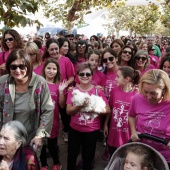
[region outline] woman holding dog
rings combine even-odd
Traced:
[[[95,155],[96,144],[98,137],[98,136],[100,129],[100,116],[94,117],[96,118],[92,118],[89,116],[85,116],[85,114],[88,115],[93,114],[96,112],[88,113],[83,113],[82,114],[81,109],[87,106],[88,106],[88,99],[84,102],[82,106],[75,106],[72,101],[72,90],[68,92],[67,105],[67,113],[72,116],[71,117],[70,128],[68,139],[68,155],[67,166],[67,170],[75,170],[76,168],[76,163],[79,152],[80,146],[82,149],[82,157],[83,163],[82,170],[90,170],[92,169],[91,165]],[[81,92],[87,93],[90,95],[96,95],[102,97],[106,104],[106,105],[105,109],[100,113],[96,113],[98,114],[105,115],[111,112],[106,98],[103,91],[99,89],[96,89],[94,85],[91,83],[93,72],[91,67],[90,64],[85,62],[85,63],[80,64],[77,69],[78,78],[80,82],[81,83],[74,88],[78,89]],[[80,95],[80,99],[81,101],[81,97]]]

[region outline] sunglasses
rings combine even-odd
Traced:
[[[16,70],[18,67],[20,70],[24,70],[26,66],[22,64],[18,65],[10,65],[10,69],[12,70]]]
[[[84,43],[83,45],[79,44],[78,43],[78,48],[86,48],[86,45]]]
[[[92,76],[92,74],[87,72],[87,73],[82,72],[82,73],[77,74],[81,77],[85,77],[84,76],[88,77]]]
[[[130,55],[132,55],[132,52],[128,51],[123,51],[124,54],[128,54],[127,53]]]
[[[112,62],[114,59],[114,57],[112,55],[111,57],[105,58],[103,59],[103,63],[107,63],[108,61]]]
[[[10,42],[14,40],[14,38],[12,37],[8,38],[5,38],[5,42],[9,41]]]
[[[140,58],[143,62],[144,61],[148,59],[145,57],[136,57],[136,60],[140,60]]]

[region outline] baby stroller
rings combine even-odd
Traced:
[[[117,149],[115,152],[112,156],[107,166],[104,170],[123,170],[125,154],[127,147],[131,146],[132,145],[137,145],[135,144],[146,146],[146,147],[154,152],[154,158],[153,156],[154,162],[154,166],[155,170],[169,170],[168,164],[163,156],[156,150],[150,146],[140,142],[134,142],[130,141],[131,143],[126,144]],[[153,140],[161,143],[167,145],[168,143],[168,141],[158,137],[144,133],[142,134],[138,134],[139,138],[145,138]]]

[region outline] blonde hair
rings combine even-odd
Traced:
[[[143,85],[144,83],[154,85],[163,90],[163,101],[169,101],[170,99],[170,80],[168,74],[162,70],[157,69],[153,69],[151,70],[150,70],[146,72],[145,73],[142,77],[139,84],[139,91],[143,96],[144,92],[143,89]]]
[[[42,61],[42,57],[41,56],[40,51],[36,43],[32,42],[28,42],[25,47],[25,50],[29,50],[31,53],[35,53],[36,55],[36,60],[39,65],[40,65]]]

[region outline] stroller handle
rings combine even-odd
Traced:
[[[141,133],[143,134],[138,134],[138,136],[141,140],[142,138],[151,139],[152,140],[163,144],[166,145],[170,142],[169,141],[165,139],[163,139],[159,137],[145,133]],[[132,142],[132,140],[129,141]]]

